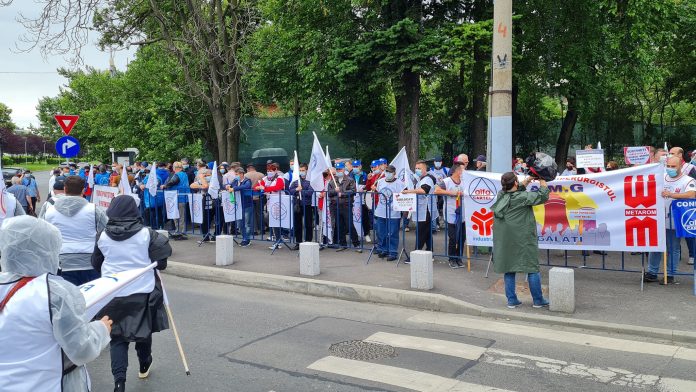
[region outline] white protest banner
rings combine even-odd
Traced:
[[[650,148],[646,146],[642,146],[640,147],[624,147],[625,163],[629,165],[639,165],[646,164],[650,162]]]
[[[203,195],[200,193],[196,193],[194,194],[188,194],[189,208],[192,221],[194,223],[203,224]]]
[[[561,177],[549,183],[550,197],[544,205],[533,207],[537,225],[539,249],[624,251],[639,252],[663,252],[665,248],[665,219],[664,200],[660,195],[664,181],[664,170],[661,165],[651,164],[613,171],[580,176]],[[493,246],[494,215],[491,208],[500,189],[500,173],[492,173],[465,171],[462,178],[465,221],[468,245],[479,246]],[[532,182],[527,190],[532,191],[538,190],[538,182]]]
[[[166,191],[164,192],[166,211],[166,215],[167,219],[179,219],[180,217],[178,207],[178,191]]]
[[[313,189],[315,190],[319,190],[324,188],[323,172],[329,169],[330,166],[327,161],[317,137],[314,132],[314,139],[307,176]]]
[[[83,294],[86,304],[86,318],[91,319],[105,306],[114,298],[118,296],[119,292],[133,282],[156,267],[157,263],[153,261],[148,267],[126,271],[113,274],[105,275],[95,280],[91,281],[79,286],[79,290]]]
[[[416,210],[417,202],[417,194],[411,194],[393,193],[392,196],[392,206],[395,211],[399,211],[412,212]]]
[[[362,207],[363,203],[364,193],[356,193],[354,197],[354,201],[352,207],[353,224],[356,232],[359,237],[363,237],[362,222]],[[358,192],[362,192],[364,187],[363,185],[357,185]]]
[[[291,196],[282,194],[271,194],[267,196],[267,205],[269,216],[269,227],[279,227],[288,229],[292,229],[293,220],[292,201]]]
[[[119,188],[99,185],[95,185],[92,200],[96,207],[105,210],[110,206],[111,202],[119,193]]]
[[[593,149],[589,150],[576,150],[576,168],[605,168],[604,157],[604,151],[601,149]]]
[[[230,200],[230,191],[221,191],[220,193],[222,201],[224,217],[224,221],[228,223],[240,220],[242,220],[243,214],[242,206],[241,201],[241,192],[235,192],[234,203]]]
[[[406,151],[404,146],[402,148],[395,158],[391,161],[390,165],[393,165],[396,169],[396,178],[408,189],[414,189],[413,174],[410,168]]]

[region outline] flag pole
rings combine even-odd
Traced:
[[[161,274],[157,271],[158,276],[162,285],[163,292],[165,300],[164,301],[164,305],[167,316],[172,328],[177,346],[184,368],[186,375],[190,377],[190,372],[189,368],[183,348],[178,333],[172,314],[171,310],[168,304],[168,300],[166,295],[166,291],[164,287],[164,283],[161,277]]]
[[[666,250],[663,254],[663,262],[664,280],[664,284],[667,285],[667,280],[668,276],[667,269],[667,254]]]

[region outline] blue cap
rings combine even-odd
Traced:
[[[379,160],[374,160],[372,161],[370,166],[373,167],[375,167],[379,166]]]
[[[335,168],[338,169],[344,169],[345,167],[345,163],[343,162],[338,162],[335,164]]]
[[[385,159],[387,158],[379,158],[378,160],[379,164],[386,164],[389,162]]]
[[[433,162],[434,161],[442,162],[443,158],[442,160],[442,156],[436,156],[433,158]]]
[[[354,160],[352,163],[353,166],[360,166],[362,165],[360,160]]]

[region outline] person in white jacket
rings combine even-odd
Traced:
[[[107,315],[98,321],[89,322],[85,315],[85,300],[77,287],[55,275],[58,269],[58,257],[61,247],[61,235],[57,228],[47,222],[25,215],[5,220],[0,228],[0,245],[2,273],[0,273],[0,364],[0,391],[9,392],[43,391],[48,392],[81,392],[90,390],[89,378],[84,365],[97,358],[110,341],[111,321]]]

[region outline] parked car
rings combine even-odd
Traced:
[[[16,175],[21,173],[26,169],[14,167],[3,167],[2,170],[3,177],[6,187],[12,186],[11,185],[11,179]]]

